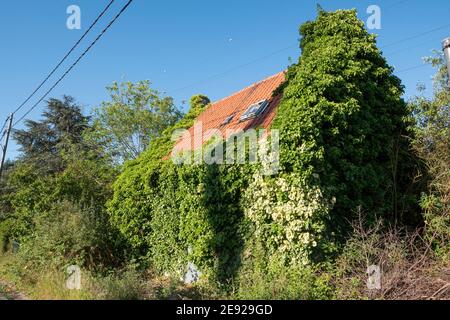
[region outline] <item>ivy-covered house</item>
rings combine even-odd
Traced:
[[[122,173],[115,184],[114,197],[108,205],[112,221],[134,249],[134,254],[158,272],[183,275],[190,263],[200,269],[204,276],[226,282],[239,274],[275,272],[274,265],[297,269],[331,259],[348,236],[350,222],[362,212],[372,217],[381,217],[394,221],[406,221],[410,218],[406,213],[414,197],[408,189],[415,166],[408,152],[408,110],[402,98],[403,87],[377,46],[376,37],[368,33],[355,10],[339,10],[335,12],[319,12],[317,19],[301,25],[301,59],[286,70],[212,104],[207,97],[200,95],[192,97],[190,110],[180,122],[151,143],[150,148],[137,159],[126,164]],[[197,163],[185,165],[171,161],[167,157],[174,149],[195,150],[204,148],[213,133],[220,133],[225,143],[230,132],[269,127],[279,131],[279,169],[274,175],[263,175],[260,163]],[[174,139],[173,133],[181,128],[185,130],[182,138]],[[194,135],[197,127],[204,139],[186,139]]]

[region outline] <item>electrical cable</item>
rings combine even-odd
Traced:
[[[422,64],[414,66],[408,68],[393,72],[396,73],[401,73],[417,69],[429,66],[428,64]]]
[[[206,82],[212,80],[220,78],[225,75],[233,71],[238,70],[242,68],[265,59],[272,56],[284,51],[292,48],[298,46],[298,44],[292,45],[278,50],[256,59],[229,69],[223,72],[210,76],[198,81],[182,87],[181,87],[169,92],[172,94],[192,87]],[[450,27],[450,24],[449,24],[439,27],[411,36],[404,38],[392,43],[379,47],[380,49],[384,49],[384,48],[393,46],[397,44],[401,43],[438,31],[448,27]],[[399,4],[405,1],[401,1],[397,4]]]
[[[89,33],[98,22],[104,15],[108,10],[114,2],[116,0],[111,0],[108,5],[104,9],[81,37],[67,53],[59,62],[47,76],[30,95],[26,98],[22,104],[13,111],[13,113],[16,113],[22,109],[24,105],[30,101],[30,100],[43,86],[59,68],[67,59]]]
[[[87,48],[79,57],[66,71],[55,83],[28,111],[20,118],[14,123],[13,128],[19,123],[39,105],[61,82],[73,69],[83,58],[111,27],[115,22],[127,9],[131,4],[134,0],[129,0],[127,3],[119,12],[101,32],[97,37]]]
[[[0,133],[2,133],[4,129],[5,129],[8,122],[10,116],[8,116],[5,121],[3,125],[1,131],[0,129]]]

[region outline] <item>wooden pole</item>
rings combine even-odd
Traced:
[[[10,135],[12,128],[13,118],[13,114],[10,114],[8,120],[8,127],[6,132],[5,141],[2,151],[2,157],[0,163],[0,179],[1,177],[3,172],[5,160],[6,160],[6,156]]]

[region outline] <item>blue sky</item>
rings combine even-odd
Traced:
[[[366,21],[369,16],[366,12],[368,5],[380,5],[382,12],[382,29],[370,31],[379,34],[378,42],[390,64],[395,67],[406,88],[405,98],[413,96],[419,82],[431,87],[432,67],[423,67],[405,70],[420,65],[423,57],[429,55],[432,49],[440,49],[442,40],[450,34],[450,1],[434,0],[425,1],[417,0],[325,0],[321,1],[297,0],[274,1],[260,0],[195,1],[167,0],[163,1],[135,0],[129,9],[59,87],[50,96],[59,97],[65,94],[74,96],[87,112],[107,98],[106,86],[114,81],[135,81],[147,79],[153,83],[153,87],[174,97],[179,107],[194,94],[202,93],[214,100],[219,99],[250,84],[286,68],[291,57],[296,62],[300,53],[298,47],[298,28],[301,23],[315,18],[317,1],[326,10],[357,8],[361,19]],[[25,99],[81,35],[109,0],[16,0],[2,3],[0,14],[0,122]],[[82,13],[82,30],[70,30],[66,29],[67,7],[74,4],[80,6]],[[94,37],[127,0],[117,0],[111,10],[65,66],[72,62]],[[406,41],[398,41],[447,25],[449,26]],[[42,109],[42,105],[30,114],[30,118],[38,119]],[[8,153],[9,158],[17,155],[17,146],[13,143]],[[24,110],[38,100],[38,94]]]

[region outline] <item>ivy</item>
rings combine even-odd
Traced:
[[[191,98],[191,108],[181,121],[174,126],[168,129],[158,138],[152,141],[148,150],[136,159],[126,163],[122,173],[118,178],[114,185],[114,197],[108,204],[109,211],[114,224],[116,224],[124,236],[128,239],[130,243],[140,254],[147,255],[152,231],[151,221],[152,221],[152,210],[159,205],[157,201],[161,201],[158,196],[161,187],[160,182],[162,178],[166,177],[165,170],[170,167],[170,162],[164,160],[170,153],[174,144],[172,140],[172,132],[178,129],[186,129],[192,126],[195,120],[198,116],[209,104],[209,98],[199,95]]]
[[[346,227],[359,207],[374,215],[383,215],[389,219],[395,219],[398,214],[396,209],[399,200],[395,194],[399,176],[409,177],[408,169],[413,163],[408,153],[409,143],[404,137],[408,135],[407,108],[401,97],[403,90],[400,79],[393,75],[393,69],[389,66],[376,45],[376,38],[365,30],[364,25],[357,17],[356,11],[339,10],[331,13],[320,11],[316,21],[308,22],[300,28],[302,55],[298,63],[290,67],[284,87],[282,100],[273,126],[281,131],[281,162],[285,171],[299,174],[309,185],[318,183],[326,198],[337,198],[331,217],[330,225],[334,230]],[[402,151],[407,152],[404,158],[394,156]]]

